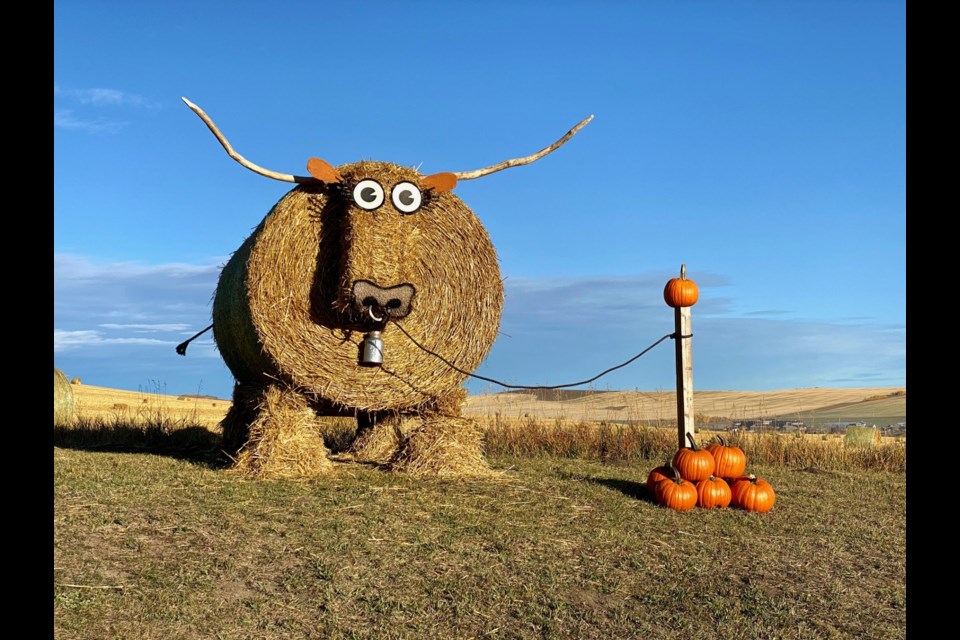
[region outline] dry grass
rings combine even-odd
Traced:
[[[380,467],[333,456],[330,473],[311,479],[250,481],[246,475],[227,472],[218,431],[183,418],[87,418],[54,429],[54,637],[81,640],[107,638],[337,639],[426,638],[624,638],[730,640],[840,638],[906,639],[906,503],[905,444],[895,451],[883,443],[845,445],[843,437],[808,438],[778,434],[743,434],[735,441],[748,455],[748,470],[770,481],[778,493],[775,509],[763,515],[732,509],[673,512],[655,505],[644,487],[648,471],[663,463],[676,445],[675,429],[553,420],[481,421],[492,475],[456,478],[384,473]],[[329,450],[342,453],[351,446],[356,423],[345,418],[318,418],[317,425]]]
[[[491,456],[506,455],[522,457],[554,456],[602,461],[608,463],[633,463],[649,460],[668,462],[676,451],[678,434],[675,428],[650,425],[628,425],[602,422],[598,423],[555,420],[547,421],[530,418],[510,420],[495,417],[479,420],[484,429],[486,447]],[[697,431],[697,442],[704,447],[719,433],[731,444],[741,447],[747,455],[749,462],[789,467],[840,470],[879,470],[897,472],[906,472],[906,438],[878,437],[873,429],[868,443],[859,438],[853,443],[843,435],[789,434],[770,432],[730,434],[701,429]]]
[[[651,503],[643,480],[656,461],[614,465],[578,459],[490,457],[501,478],[465,480],[387,474],[360,464],[338,464],[335,474],[311,480],[251,481],[211,466],[202,456],[143,443],[116,452],[60,441],[54,451],[53,637],[74,640],[113,638],[321,639],[578,638],[586,640],[620,638],[731,640],[899,639],[906,638],[906,476],[900,473],[809,470],[753,465],[778,490],[775,510],[761,515],[732,509],[673,512]]]
[[[906,391],[899,388],[826,389],[827,388],[758,392],[695,391],[694,404],[699,423],[708,424],[710,417],[726,416],[738,419],[758,415],[802,416],[814,412],[819,416],[845,416],[853,414],[862,418],[906,415]],[[675,420],[676,406],[673,391],[609,391],[584,395],[578,400],[537,400],[533,394],[494,394],[472,395],[467,398],[463,414],[486,419],[522,420],[526,417],[548,422],[559,419],[563,422],[622,422],[668,423]],[[188,418],[200,424],[216,426],[231,407],[230,400],[167,395],[160,390],[133,392],[83,384],[72,386],[79,417],[112,419],[118,416],[114,404],[122,403],[129,407],[127,418],[154,418],[158,412],[169,418]]]
[[[556,456],[625,463],[647,460],[668,460],[676,448],[676,430],[671,426],[657,427],[657,419],[636,425],[562,418],[514,417],[492,414],[477,418],[483,438],[483,451],[492,456]],[[815,434],[743,433],[738,435],[722,432],[725,437],[744,448],[752,460],[769,464],[830,469],[880,469],[902,472],[906,467],[906,438],[883,436],[869,446],[851,446],[864,440],[858,437],[850,441],[842,434]],[[72,385],[76,400],[78,420],[89,426],[119,425],[153,427],[164,424],[166,429],[190,426],[203,427],[219,438],[219,424],[232,404],[225,400],[125,391],[87,385]],[[836,408],[841,398],[851,403],[842,407],[878,403],[900,402],[900,406],[892,409],[905,412],[905,391],[868,389],[848,390],[816,389],[817,396],[806,390],[765,393],[775,407],[786,407],[800,398],[814,408],[833,406],[836,411],[852,410]],[[316,418],[326,448],[341,455],[355,444],[356,422],[353,418]],[[390,441],[369,443],[369,450],[355,458],[384,465],[397,450],[398,436],[392,430],[367,434]],[[698,427],[698,439],[705,444],[715,433],[706,425]],[[475,438],[468,429],[460,438],[458,447],[463,447],[463,438]],[[478,450],[475,446],[465,458],[473,461]],[[476,398],[470,397],[466,404],[477,409]],[[441,447],[446,438],[441,437],[430,446]],[[541,410],[549,407],[549,402],[540,402]],[[401,429],[403,436],[410,434],[411,428]],[[402,468],[399,457],[394,461],[398,470]],[[583,396],[607,396],[608,392]],[[569,409],[570,401],[564,401],[564,410]],[[871,441],[877,436],[870,430]],[[120,410],[114,405],[127,405]]]

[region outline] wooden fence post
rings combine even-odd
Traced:
[[[675,307],[675,337],[676,361],[678,448],[690,447],[687,434],[694,435],[695,429],[693,402],[692,332],[691,321],[691,307]]]
[[[668,281],[664,289],[664,299],[668,306],[673,307],[675,312],[675,327],[676,371],[677,424],[678,428],[678,450],[688,446],[688,435],[693,436],[695,431],[693,401],[692,337],[691,308],[699,299],[699,291],[696,283],[686,278],[686,265],[682,263],[679,278],[673,278]]]

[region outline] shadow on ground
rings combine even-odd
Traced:
[[[614,478],[608,478],[588,477],[583,480],[611,488],[619,491],[629,497],[655,504],[656,503],[654,499],[647,490],[645,483]]]
[[[216,469],[223,468],[229,465],[231,459],[221,450],[221,436],[203,427],[195,426],[173,429],[165,429],[161,427],[144,427],[125,425],[100,425],[79,427],[54,425],[54,447],[97,452],[146,453],[167,456]]]

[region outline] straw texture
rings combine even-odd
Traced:
[[[358,365],[363,336],[375,323],[356,309],[353,284],[363,280],[386,288],[411,284],[414,290],[409,315],[398,320],[417,341],[468,372],[480,365],[497,336],[504,297],[496,255],[485,229],[470,209],[451,192],[424,191],[424,205],[412,215],[403,215],[391,202],[390,189],[404,180],[418,185],[423,176],[415,170],[381,162],[364,161],[337,167],[346,185],[299,185],[284,196],[223,267],[213,305],[214,337],[222,356],[238,382],[235,406],[224,422],[225,449],[256,438],[263,440],[273,425],[290,421],[264,419],[261,414],[275,405],[256,399],[258,389],[279,384],[290,394],[300,394],[319,415],[362,415],[373,428],[361,428],[351,453],[359,459],[380,460],[392,458],[401,447],[415,454],[405,436],[427,429],[432,433],[443,423],[443,442],[459,427],[473,432],[467,421],[459,420],[465,376],[416,346],[389,322],[382,324],[383,367]],[[350,187],[365,179],[375,179],[385,190],[384,204],[372,212],[361,209],[351,200]],[[461,455],[464,447],[475,446],[474,456],[482,456],[479,440],[466,433],[459,448],[445,448],[446,455]],[[414,468],[397,460],[392,469]]]
[[[55,367],[54,372],[54,425],[63,425],[70,424],[75,419],[75,404],[73,391],[65,374],[60,370]]]

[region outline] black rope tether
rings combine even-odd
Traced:
[[[626,366],[641,357],[668,338],[676,339],[676,333],[667,334],[660,338],[645,349],[625,362],[610,368],[589,379],[578,382],[558,385],[547,386],[541,385],[533,386],[508,384],[497,380],[466,371],[458,367],[439,354],[422,345],[412,336],[395,320],[390,321],[399,328],[418,348],[442,361],[448,366],[462,374],[512,389],[527,389],[534,390],[539,389],[550,390],[578,386],[592,382],[613,371]],[[680,336],[686,338],[692,337],[692,334]]]
[[[213,328],[213,323],[190,338],[176,346],[176,351],[180,356],[185,356],[187,347],[189,343],[201,335]]]
[[[667,334],[660,338],[638,354],[618,365],[609,368],[589,379],[572,383],[551,386],[541,385],[532,386],[524,385],[514,385],[506,383],[461,369],[442,356],[422,345],[412,336],[395,320],[390,321],[420,349],[442,361],[451,368],[462,374],[499,385],[506,388],[516,389],[545,390],[560,389],[588,384],[611,372],[629,365],[668,338],[673,339],[678,338],[676,333]],[[176,352],[183,357],[190,342],[213,328],[214,324],[210,325],[176,347]],[[681,338],[691,338],[693,334],[680,335]]]

